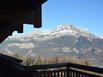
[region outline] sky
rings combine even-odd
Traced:
[[[47,2],[42,5],[42,27],[41,29],[51,30],[57,26],[59,25],[66,24],[73,24],[75,27],[80,28],[86,28],[90,31],[96,35],[101,36],[103,36],[103,0],[48,0]],[[27,23],[24,28],[25,28],[24,32],[28,32],[34,29],[33,28],[33,27],[29,25],[28,27]]]

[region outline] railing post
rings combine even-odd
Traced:
[[[67,66],[67,76],[65,77],[71,77],[70,74],[70,67],[68,63]]]

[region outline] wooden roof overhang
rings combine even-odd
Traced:
[[[10,34],[11,36],[13,31],[17,31],[21,33],[23,32],[23,26],[24,22],[26,24],[32,24],[35,26],[33,27],[40,28],[42,25],[42,13],[41,15],[42,11],[42,4],[48,0],[1,0],[0,3],[0,43],[6,38],[7,38]]]

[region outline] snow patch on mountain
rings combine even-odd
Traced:
[[[9,38],[9,39],[22,41],[25,42],[29,41],[31,40],[27,38],[30,38],[41,41],[41,39],[44,40],[55,38],[62,37],[60,36],[69,35],[67,36],[71,35],[74,36],[78,38],[81,36],[88,38],[90,40],[92,40],[92,38],[96,38],[96,37],[93,33],[89,32],[90,31],[84,28],[79,29],[70,24],[68,25],[61,25],[57,26],[54,30],[50,31],[51,30],[45,30],[43,31],[37,30],[30,33],[26,34],[22,36],[18,36]]]

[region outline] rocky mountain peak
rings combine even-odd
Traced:
[[[77,28],[70,24],[68,25],[61,25],[57,26],[55,30],[52,31],[52,35],[71,35],[76,37],[80,37],[81,36],[86,37],[90,39],[91,38],[95,38],[95,35],[92,33],[87,29],[81,28],[82,29]]]
[[[70,24],[68,25],[69,24],[65,25],[61,25],[57,26],[54,30],[48,31],[50,30],[44,31],[42,31],[38,30],[40,31],[37,30],[25,35],[19,37],[15,37],[15,39],[19,39],[22,38],[22,39],[26,37],[26,38],[30,37],[28,38],[35,38],[33,39],[38,38],[39,38],[43,37],[43,39],[47,39],[47,38],[51,39],[52,36],[52,38],[59,37],[66,35],[70,35],[78,38],[82,36],[87,38],[91,40],[91,39],[97,37],[95,35],[86,29],[81,29],[77,28],[74,26]],[[46,37],[44,37],[44,36],[45,36]],[[50,38],[50,36],[51,36],[51,37]]]
[[[67,25],[61,25],[57,26],[55,30],[59,31],[62,30],[69,30],[74,29],[74,26],[70,24],[65,24]]]

